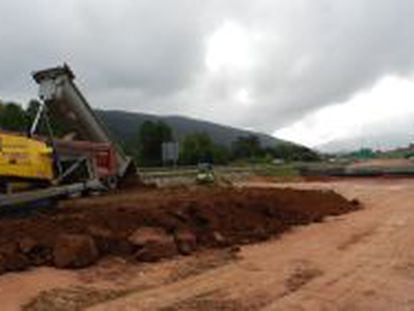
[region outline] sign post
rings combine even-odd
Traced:
[[[162,143],[162,160],[164,165],[165,165],[171,162],[175,166],[176,166],[178,161],[179,155],[179,143],[177,142],[166,142]]]

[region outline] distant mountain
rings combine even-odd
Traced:
[[[222,125],[211,122],[199,120],[178,116],[162,116],[140,113],[134,113],[121,111],[105,110],[98,110],[97,113],[113,133],[121,140],[125,141],[134,137],[137,133],[142,123],[147,120],[152,121],[162,121],[169,125],[173,130],[176,139],[181,140],[188,134],[196,132],[206,132],[216,144],[230,146],[239,136],[254,135],[258,136],[261,142],[262,146],[275,146],[282,143],[290,143],[266,134],[244,130]]]
[[[369,148],[375,150],[392,150],[398,148],[405,147],[413,143],[414,134],[413,133],[412,126],[408,125],[404,127],[404,124],[400,123],[398,128],[392,128],[392,126],[386,128],[365,130],[363,133],[355,136],[335,140],[325,144],[316,147],[316,149],[322,152],[328,152],[337,153],[354,151],[359,150],[362,148]]]

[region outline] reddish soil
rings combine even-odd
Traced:
[[[412,203],[414,199],[414,179],[386,180],[388,179],[347,179],[335,182],[311,183],[273,184],[266,183],[244,184],[250,187],[293,187],[311,189],[332,189],[348,198],[358,198],[365,207],[359,211],[335,217],[328,217],[324,222],[295,228],[278,239],[273,239],[267,242],[243,246],[237,255],[239,259],[234,260],[227,264],[171,283],[165,282],[149,289],[139,290],[114,300],[100,303],[86,310],[263,310],[414,310],[414,211]],[[154,264],[158,271],[166,269],[159,264]],[[148,275],[142,279],[153,280],[153,275]],[[191,256],[184,259],[192,259],[197,256]]]
[[[29,215],[3,216],[0,220],[0,272],[21,270],[31,266],[54,266],[80,268],[94,263],[100,258],[109,255],[116,255],[131,259],[151,261],[181,253],[188,254],[199,248],[221,247],[248,243],[267,239],[288,230],[292,226],[322,221],[325,216],[342,214],[361,208],[357,202],[349,201],[332,191],[280,189],[238,189],[228,188],[192,189],[179,188],[175,189],[125,191],[118,194],[99,198],[74,200],[66,202],[56,209],[46,212],[37,212]]]

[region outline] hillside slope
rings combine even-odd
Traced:
[[[258,136],[261,142],[262,146],[274,146],[279,144],[288,142],[276,138],[266,134],[243,130],[206,121],[199,120],[178,116],[161,116],[139,113],[133,113],[121,111],[99,110],[96,112],[119,139],[125,141],[134,137],[137,133],[142,123],[147,120],[154,121],[161,120],[168,124],[173,130],[176,139],[181,140],[185,135],[196,132],[207,132],[215,143],[228,146],[240,136],[244,136],[252,134]]]

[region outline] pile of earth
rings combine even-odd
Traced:
[[[15,216],[3,216],[0,220],[0,272],[23,270],[31,266],[55,266],[61,268],[81,268],[92,264],[104,256],[114,255],[138,261],[154,261],[179,254],[187,255],[201,248],[224,247],[254,242],[264,240],[288,230],[291,226],[320,222],[327,216],[338,215],[359,209],[359,202],[347,200],[333,191],[297,190],[289,189],[223,188],[191,189],[169,189],[125,191],[117,194],[91,199],[81,199],[69,201],[52,210]]]

